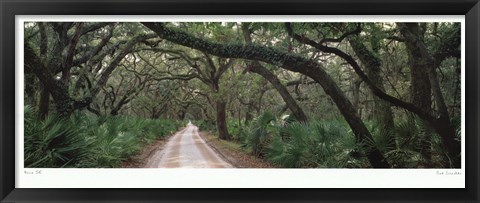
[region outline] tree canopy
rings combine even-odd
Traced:
[[[357,23],[247,22],[29,22],[25,24],[25,103],[34,109],[40,122],[53,113],[63,119],[69,119],[77,112],[103,117],[127,116],[152,119],[193,120],[204,123],[204,127],[215,131],[221,139],[244,143],[257,156],[295,167],[328,167],[329,159],[339,161],[340,154],[347,167],[374,167],[379,168],[402,167],[460,167],[460,52],[461,32],[459,23],[437,22],[428,23],[362,22]],[[287,153],[299,159],[299,154],[304,154],[309,160],[330,154],[318,147],[330,143],[319,136],[325,133],[346,140],[351,138],[353,145],[339,144],[330,140],[332,153],[320,163],[309,161],[301,162],[284,162]],[[332,122],[346,129],[331,133],[325,125]],[[311,137],[313,145],[299,141],[295,136]],[[295,125],[301,125],[315,133],[305,132]]]

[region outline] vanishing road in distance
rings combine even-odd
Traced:
[[[198,127],[189,122],[186,127],[186,128],[178,132],[170,138],[165,146],[163,150],[157,150],[146,163],[146,168],[233,168],[233,166],[225,161],[199,136]]]

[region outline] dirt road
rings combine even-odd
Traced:
[[[198,127],[190,123],[188,123],[186,128],[178,132],[169,139],[163,150],[156,151],[149,159],[146,164],[146,168],[233,168],[233,166],[222,159],[216,152],[212,150],[198,134]]]

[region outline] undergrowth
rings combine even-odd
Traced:
[[[74,113],[69,119],[61,119],[53,115],[48,116],[42,121],[38,121],[35,112],[28,105],[25,109],[25,118],[24,149],[25,159],[24,163],[26,168],[49,168],[64,167],[87,168],[103,168],[120,167],[121,163],[130,157],[138,153],[143,146],[174,132],[180,127],[181,123],[176,121],[157,119],[155,120],[149,119],[119,116],[113,117],[98,116],[79,112]]]
[[[293,120],[288,116],[278,117],[269,112],[263,112],[242,130],[233,128],[232,132],[237,132],[240,140],[245,148],[249,149],[253,154],[281,167],[290,168],[366,168],[371,167],[361,146],[375,146],[382,152],[387,160],[393,167],[398,168],[442,167],[442,155],[446,153],[437,134],[418,118],[407,121],[398,121],[391,130],[380,132],[377,121],[365,121],[367,127],[372,134],[374,140],[368,143],[357,143],[354,135],[347,123],[343,119],[313,120],[306,122],[300,122]],[[422,155],[422,146],[429,142],[432,160],[426,160]],[[460,122],[453,120],[457,130],[457,137],[460,137]]]

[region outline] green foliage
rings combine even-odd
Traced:
[[[244,146],[251,149],[254,155],[260,157],[264,155],[264,148],[268,145],[271,138],[279,133],[278,125],[277,127],[274,122],[276,118],[272,113],[268,112],[264,112],[252,122],[248,129],[248,131]]]
[[[246,140],[247,134],[247,129],[244,122],[239,123],[238,121],[230,120],[227,121],[227,126],[230,134],[233,141],[242,143]]]
[[[65,167],[99,168],[114,167],[119,167],[123,161],[138,153],[143,146],[176,131],[181,123],[167,120],[155,120],[139,118],[125,117],[102,117],[76,112],[69,120],[61,120],[52,115],[43,121],[37,121],[34,113],[30,107],[25,107],[25,167],[42,167],[46,168]]]
[[[66,95],[72,98],[64,102],[49,102],[50,112],[63,107],[69,108],[74,100],[82,101],[96,89],[100,78],[106,76],[107,81],[92,98],[91,111],[100,114],[108,114],[119,105],[118,114],[136,117],[115,116],[98,116],[77,112],[68,119],[61,120],[52,115],[41,121],[36,120],[36,113],[29,107],[25,107],[25,165],[29,167],[116,167],[127,158],[137,153],[142,146],[175,131],[181,123],[155,118],[190,119],[202,130],[215,131],[215,100],[227,103],[227,124],[232,140],[243,145],[256,156],[285,167],[369,167],[361,148],[375,145],[394,167],[410,168],[438,166],[443,167],[448,154],[439,137],[423,120],[413,119],[408,111],[392,106],[395,128],[382,130],[375,120],[378,107],[371,91],[344,59],[332,56],[289,36],[283,22],[249,22],[253,45],[247,45],[243,39],[241,27],[244,22],[172,22],[159,25],[179,33],[140,40],[132,47],[127,46],[135,37],[153,32],[139,22],[109,23],[82,34],[74,51],[74,61]],[[380,75],[374,83],[382,85],[386,93],[404,101],[411,102],[413,85],[411,76],[413,56],[397,23],[391,22],[350,23],[346,22],[294,22],[290,24],[294,33],[328,47],[336,48],[351,56],[370,75]],[[448,22],[419,23],[421,33],[418,37],[432,57],[440,54],[437,69],[437,78],[453,124],[456,128],[456,141],[460,141],[461,90],[460,23]],[[54,22],[28,22],[24,24],[25,40],[40,59],[48,59],[56,68],[64,65],[69,47],[63,45],[60,33],[65,32],[70,38],[77,30],[78,24],[58,24]],[[267,111],[282,114],[289,111],[280,95],[263,76],[255,74],[243,58],[254,51],[261,64],[277,76],[307,115],[311,122],[300,123],[291,115],[280,117]],[[374,138],[359,145],[339,110],[343,106],[338,106],[324,90],[336,86],[352,104]],[[327,86],[312,82],[312,78],[296,71],[289,71],[291,64],[310,64],[319,63],[319,71],[325,71],[335,84]],[[36,74],[25,74],[25,100],[27,104],[38,105],[42,82]],[[371,63],[378,64],[379,70],[367,70],[357,54],[367,52],[372,58]],[[218,71],[227,59],[220,56],[235,56],[235,61],[223,72]],[[84,30],[101,22],[84,22],[82,30]],[[437,101],[430,109],[424,109],[436,117]],[[220,88],[212,88],[211,81],[218,80]],[[207,65],[206,57],[211,58],[215,68]],[[425,151],[431,151],[431,161],[424,157]],[[357,37],[362,48],[353,49]],[[128,53],[119,62],[115,62],[122,52]],[[266,111],[250,122],[245,122],[262,111]],[[209,49],[208,54],[190,47]],[[352,33],[361,27],[360,35]],[[41,46],[48,52],[40,54]],[[92,50],[100,50],[91,56]]]
[[[421,163],[421,155],[419,152],[421,148],[421,143],[423,139],[421,133],[421,129],[417,122],[412,123],[407,121],[396,123],[394,130],[397,142],[395,149],[384,151],[385,156],[394,167],[407,168],[414,167]]]
[[[374,143],[377,148],[384,153],[389,163],[396,168],[416,168],[420,166],[442,166],[442,157],[446,152],[441,143],[441,139],[431,128],[420,119],[416,118],[412,120],[398,122],[393,129],[381,132],[378,122],[372,121],[365,122],[373,137],[372,143],[357,143],[352,132],[344,120],[315,120],[305,123],[296,122],[286,115],[279,119],[270,113],[266,112],[255,119],[247,128],[244,147],[248,148],[256,156],[261,157],[281,167],[292,168],[306,167],[311,168],[362,168],[370,166],[365,156],[361,145],[368,147]],[[422,146],[428,139],[431,147],[432,159],[428,164],[421,154]],[[457,130],[457,136],[460,137],[460,120],[454,118],[452,122]],[[242,132],[233,122],[229,127],[230,132]]]
[[[198,120],[191,123],[195,124],[194,125],[198,126],[201,131],[212,131],[212,132],[216,131],[216,125],[214,121],[202,120]]]
[[[268,148],[266,155],[266,159],[283,167],[292,168],[302,167],[321,168],[344,168],[365,167],[365,160],[360,157],[351,156],[358,148],[353,136],[344,122],[336,121],[312,121],[307,123],[294,122],[281,130],[288,139],[275,137]]]
[[[89,146],[89,143],[81,137],[77,136],[78,130],[75,126],[54,116],[49,116],[40,122],[36,120],[36,114],[31,107],[27,106],[24,108],[25,114],[24,127],[25,131],[24,144],[24,163],[26,168],[33,167],[53,168],[54,167],[68,167],[75,166],[75,163],[86,157],[87,153],[84,149]]]
[[[377,145],[384,153],[386,158],[393,167],[400,168],[418,168],[419,166],[442,167],[442,157],[447,153],[445,148],[444,148],[440,137],[430,126],[420,119],[415,116],[413,119],[404,121],[397,122],[394,128],[391,132],[396,142],[393,148],[385,148],[383,142],[379,140],[380,136],[377,131],[373,130],[373,135],[377,143]],[[425,160],[421,153],[424,148],[421,143],[426,143],[430,146],[431,156],[432,157],[431,161]],[[451,121],[456,130],[458,139],[460,137],[460,132],[461,128],[459,120],[456,118]]]
[[[379,150],[384,152],[394,150],[395,148],[396,143],[395,134],[395,130],[393,129],[384,129],[383,132],[380,128],[380,123],[375,121],[366,121],[365,123],[367,127],[371,133],[373,138],[373,142],[365,143],[367,147],[375,145]]]
[[[263,157],[268,161],[282,167],[291,168],[309,167],[310,168],[340,168],[367,167],[368,162],[361,156],[356,154],[361,154],[352,133],[345,122],[337,120],[330,121],[320,120],[303,123],[296,121],[291,116],[283,116],[279,118],[268,112],[264,112],[251,123],[248,129],[244,147],[250,149],[255,156]]]

